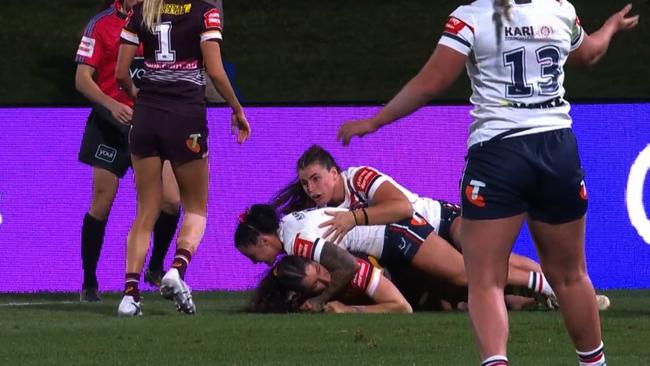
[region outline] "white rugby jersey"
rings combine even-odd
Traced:
[[[387,181],[391,183],[404,194],[413,206],[413,210],[425,218],[429,224],[433,226],[435,232],[438,233],[441,219],[441,206],[440,202],[426,197],[421,197],[405,188],[389,176],[369,166],[362,166],[360,167],[351,167],[340,173],[344,179],[345,195],[344,202],[336,207],[350,209],[355,209],[370,206],[373,200],[374,195],[381,184]]]
[[[327,228],[319,228],[320,224],[332,218],[324,211],[350,211],[345,209],[333,208],[320,208],[294,212],[285,216],[281,219],[277,233],[287,254],[302,256],[320,263],[320,257],[325,241],[323,235]],[[383,249],[385,230],[384,224],[374,226],[357,226],[346,234],[338,245],[349,251],[362,252],[380,259]]]
[[[524,128],[529,130],[514,134],[510,137],[571,127],[570,106],[564,99],[563,81],[564,77],[563,67],[570,52],[579,47],[584,37],[584,33],[572,4],[565,0],[510,0],[510,20],[503,16],[495,15],[495,0],[477,0],[468,5],[459,7],[450,15],[439,43],[469,56],[465,67],[471,82],[473,93],[470,100],[474,107],[471,113],[473,118],[468,142],[468,146],[485,141],[508,130]]]

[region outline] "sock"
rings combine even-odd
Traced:
[[[173,263],[172,262],[172,267],[177,269],[182,280],[183,279],[188,265],[191,259],[192,255],[188,250],[178,248],[176,252]]]
[[[126,273],[125,278],[125,284],[124,295],[132,296],[136,302],[140,302],[140,297],[138,285],[139,285],[140,275],[139,273]]]
[[[508,366],[509,364],[508,360],[506,356],[499,355],[495,355],[485,359],[481,364],[481,366]]]
[[[84,280],[82,286],[83,289],[91,287],[97,288],[98,284],[96,276],[96,270],[103,242],[107,220],[98,220],[87,213],[84,217],[82,226],[81,239],[81,251],[82,263],[84,274]]]
[[[540,294],[544,295],[548,297],[555,296],[554,292],[550,285],[542,273],[531,271],[528,284],[528,288],[534,292]]]
[[[154,239],[154,243],[148,267],[151,272],[159,272],[163,270],[163,263],[173,237],[176,231],[180,213],[178,213],[171,215],[161,211],[160,215],[155,224],[153,232]]]
[[[575,350],[578,356],[580,366],[606,366],[604,351],[604,345],[601,340],[600,346],[595,349],[591,351],[583,352]]]

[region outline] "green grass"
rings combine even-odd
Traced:
[[[225,26],[223,47],[226,59],[235,64],[237,72],[235,81],[245,101],[262,103],[333,102],[385,102],[420,69],[432,52],[439,38],[448,14],[463,2],[456,0],[413,0],[405,1],[383,0],[301,0],[225,0]],[[68,0],[64,2],[45,0],[2,0],[0,15],[0,47],[3,51],[0,60],[0,105],[23,104],[76,104],[87,102],[74,90],[74,56],[84,27],[99,5],[100,0]],[[617,36],[605,58],[594,69],[568,69],[565,83],[568,100],[590,98],[650,98],[650,83],[644,82],[648,75],[647,62],[650,57],[650,2],[634,0],[635,13],[641,14],[641,22],[636,30]],[[586,31],[593,32],[624,3],[601,0],[573,0]],[[467,102],[470,91],[467,77],[463,76],[439,98]]]
[[[247,293],[194,293],[199,312],[195,317],[177,314],[172,304],[153,293],[145,293],[143,302],[145,315],[138,318],[118,318],[115,311],[120,297],[116,294],[105,295],[102,304],[76,304],[77,294],[0,295],[0,305],[12,302],[48,302],[44,305],[0,306],[0,359],[7,365],[238,365],[476,365],[478,359],[466,313],[420,313],[412,315],[340,315],[318,314],[270,315],[247,314],[239,312],[247,297]],[[613,307],[602,314],[608,365],[650,365],[650,292],[609,292]],[[558,312],[534,311],[511,313],[510,360],[516,365],[577,365],[576,360]],[[54,303],[68,300],[73,303]]]

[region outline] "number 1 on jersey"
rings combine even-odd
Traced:
[[[156,50],[155,55],[156,61],[161,62],[174,62],[176,58],[176,52],[171,49],[171,30],[172,26],[171,22],[164,22],[162,23],[156,24],[154,30],[158,37],[159,45],[158,50]]]

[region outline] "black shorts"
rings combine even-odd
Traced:
[[[380,263],[384,266],[388,267],[409,265],[424,241],[431,233],[435,233],[434,228],[420,215],[415,213],[413,218],[406,219],[393,224],[386,225],[384,243]]]
[[[119,178],[122,178],[131,165],[130,153],[128,143],[128,136],[129,126],[121,124],[111,116],[109,111],[96,106],[91,112],[87,121],[80,149],[78,156],[78,160],[83,163],[110,171]]]
[[[585,214],[587,207],[587,197],[584,182],[584,175],[578,154],[576,140],[570,128],[509,138],[495,138],[486,142],[475,144],[469,149],[461,185],[462,217],[469,219],[493,219],[504,218],[527,212],[531,219],[553,224],[566,223],[580,218]]]
[[[140,105],[136,103],[130,135],[130,146],[132,154],[139,157],[159,156],[164,160],[169,160],[174,163],[181,164],[193,160],[204,158],[209,153],[207,144],[208,132],[205,106],[187,107],[173,113],[148,106]]]

